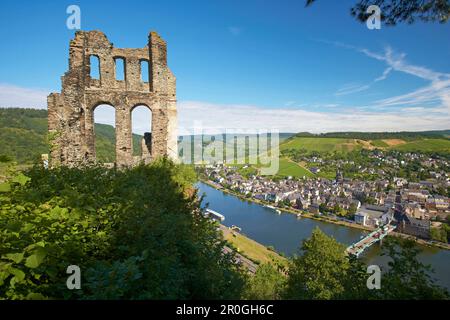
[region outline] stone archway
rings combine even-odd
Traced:
[[[48,95],[48,122],[49,132],[55,134],[51,156],[51,165],[66,165],[71,166],[95,161],[95,145],[93,139],[93,111],[99,104],[108,104],[115,107],[116,134],[116,165],[121,166],[129,166],[133,164],[132,145],[131,111],[135,105],[145,105],[152,110],[152,137],[151,142],[152,158],[165,155],[177,160],[177,122],[175,77],[167,66],[167,53],[166,44],[155,31],[150,33],[148,44],[145,48],[130,49],[114,48],[104,34],[98,31],[77,31],[74,38],[70,43],[69,69],[62,78],[62,92]],[[99,79],[90,78],[90,59],[91,55],[99,58]],[[124,60],[124,80],[117,80],[115,73],[117,56]],[[141,61],[148,61],[148,82],[142,80]]]
[[[149,163],[152,159],[152,112],[151,108],[147,105],[143,104],[137,104],[132,107],[130,111],[131,125],[132,129],[133,159],[134,163]],[[135,144],[135,136],[136,132],[144,137],[139,141],[137,147]]]

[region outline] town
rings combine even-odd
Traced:
[[[387,156],[380,151],[369,153],[371,164],[363,167],[353,161],[341,160],[324,160],[325,157],[317,156],[301,159],[315,165],[310,172],[320,171],[319,165],[323,167],[338,166],[334,178],[316,177],[311,178],[303,177],[260,176],[250,166],[218,164],[199,166],[200,175],[217,187],[226,189],[243,197],[270,205],[280,209],[293,209],[301,212],[371,228],[375,228],[388,223],[396,224],[398,232],[422,239],[429,239],[447,243],[447,235],[449,215],[449,197],[445,194],[450,180],[448,174],[449,161],[444,158],[438,157],[432,158],[420,153],[400,153],[400,159],[391,155]],[[417,176],[430,177],[424,180],[393,176],[392,174],[416,162],[420,163],[421,172],[416,172]],[[348,178],[339,168],[347,164],[356,167],[359,173],[370,172],[373,179]],[[379,169],[379,163],[383,163],[383,169]]]

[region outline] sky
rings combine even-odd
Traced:
[[[350,8],[357,0],[318,0],[311,7],[305,8],[303,0],[264,0],[102,1],[18,1],[2,0],[0,4],[0,106],[46,108],[46,95],[61,90],[60,78],[68,68],[68,45],[75,32],[66,27],[68,5],[79,5],[81,12],[81,30],[102,30],[116,47],[137,48],[146,46],[148,32],[155,29],[168,43],[168,65],[177,78],[177,103],[180,134],[191,133],[194,126],[201,126],[205,132],[248,130],[253,131],[277,130],[281,132],[380,131],[412,131],[450,129],[450,24],[424,23],[391,27],[381,24],[381,30],[371,30],[350,15]],[[148,131],[150,113],[143,108],[133,113],[133,131],[139,133]],[[96,109],[96,122],[114,124],[113,108]]]

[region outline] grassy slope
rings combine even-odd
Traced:
[[[316,151],[319,152],[331,152],[335,151],[340,152],[346,152],[359,149],[376,147],[382,149],[387,149],[403,151],[440,152],[450,153],[450,139],[429,138],[431,139],[418,137],[416,140],[406,141],[401,144],[388,146],[390,145],[381,139],[379,139],[363,142],[355,139],[333,138],[311,137],[293,137],[295,138],[288,139],[280,145],[280,150],[293,149],[304,149],[310,152]]]
[[[351,151],[357,149],[361,149],[362,147],[355,139],[333,138],[327,138],[305,137],[297,137],[295,138],[289,139],[280,145],[280,150],[293,149],[304,149],[308,151],[329,152],[337,151],[340,152],[344,152]]]
[[[371,144],[376,147],[381,148],[385,148],[390,146],[387,143],[380,139],[377,140],[375,140],[371,141]]]
[[[450,153],[450,140],[440,139],[421,139],[423,140],[418,140],[404,143],[400,145],[390,147],[388,148],[403,151],[413,151],[436,152],[445,152]]]
[[[311,177],[315,175],[310,172],[310,171],[290,160],[285,158],[280,158],[278,175],[283,176],[291,176],[300,178],[301,177],[305,176],[307,177]]]
[[[223,228],[224,238],[229,242],[241,253],[253,261],[255,261],[262,264],[274,261],[282,265],[287,265],[287,259],[286,259],[275,252],[268,249],[266,247],[259,243],[238,233],[234,236],[227,228]]]
[[[34,109],[0,108],[0,154],[5,154],[11,156],[20,163],[30,163],[39,158],[40,154],[49,152],[46,141],[47,129],[47,111]],[[415,137],[411,136],[402,144],[391,146],[381,139],[376,139],[362,142],[354,138],[319,137],[309,136],[288,138],[292,135],[281,133],[280,138],[280,150],[291,149],[305,149],[309,151],[330,152],[334,151],[346,152],[363,148],[374,147],[385,149],[392,149],[404,151],[437,151],[450,153],[450,139],[429,138],[422,136]],[[95,127],[96,135],[96,143],[98,159],[103,162],[112,162],[115,154],[114,145],[115,136],[113,126],[96,123]],[[288,175],[299,176],[308,175],[308,171],[300,166],[289,162],[284,159],[280,159],[280,170],[282,175]],[[133,147],[135,155],[140,154],[140,142],[143,137],[133,134]],[[231,154],[234,150],[232,142],[227,140],[226,150]],[[241,143],[240,148],[246,148]],[[363,133],[369,137],[371,134]],[[439,130],[438,134],[443,134]]]
[[[280,142],[280,150],[293,149],[304,149],[308,152],[348,152],[365,148],[371,149],[375,148],[386,149],[391,149],[403,151],[431,151],[450,152],[450,140],[442,139],[429,139],[417,136],[417,140],[407,141],[400,140],[403,144],[393,145],[389,145],[392,141],[380,139],[370,140],[364,140],[349,138],[317,137],[309,137],[296,137],[288,138]],[[309,170],[299,164],[293,162],[286,158],[280,158],[278,175],[285,176],[301,177],[305,176],[309,177],[314,176]],[[335,175],[335,171],[331,172],[321,172],[316,176],[332,179]],[[227,153],[233,153],[232,142],[227,142]],[[238,147],[245,148],[242,144]],[[261,165],[255,165],[255,167],[261,167]]]

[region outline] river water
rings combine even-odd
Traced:
[[[225,215],[224,225],[229,226],[235,225],[242,228],[242,234],[266,246],[273,246],[277,252],[282,252],[288,256],[297,253],[303,239],[310,237],[313,229],[317,226],[328,235],[332,236],[338,241],[344,244],[349,245],[359,240],[367,232],[357,229],[314,220],[306,218],[298,218],[294,215],[289,213],[278,214],[273,210],[262,205],[243,200],[237,197],[215,189],[203,183],[199,182],[196,186],[199,190],[199,194],[205,194],[203,204],[209,203],[209,208]],[[450,251],[418,245],[422,251],[419,256],[419,260],[426,264],[431,265],[435,272],[433,276],[439,285],[447,287],[450,291]],[[362,259],[371,264],[386,265],[388,258],[380,255],[380,246],[376,243],[362,255]]]

